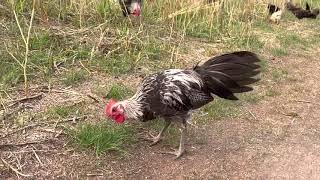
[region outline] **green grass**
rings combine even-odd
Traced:
[[[97,156],[99,156],[107,152],[114,151],[122,154],[127,152],[126,148],[130,145],[132,145],[135,141],[136,130],[133,126],[123,125],[116,126],[112,126],[106,123],[101,123],[97,124],[86,124],[80,125],[74,129],[69,131],[69,136],[74,145],[78,147],[83,150],[93,150]]]
[[[294,32],[283,32],[283,35],[281,32],[277,37],[280,41],[282,46],[287,48],[289,47],[293,47],[301,49],[306,50],[305,48],[306,48],[308,44],[308,40],[306,38],[302,38],[302,36]]]
[[[64,78],[63,76],[62,79],[63,84],[67,86],[76,85],[85,81],[86,80],[88,75],[86,71],[82,70],[79,70],[73,69],[69,71],[64,74]]]
[[[260,57],[261,62],[259,63],[261,72],[263,73],[267,72],[268,68],[268,60],[264,57]]]
[[[288,73],[286,70],[280,69],[273,69],[271,73],[272,77],[273,80],[276,81],[276,82],[281,80],[287,77]]]
[[[266,96],[273,97],[280,95],[280,92],[277,91],[272,89],[268,89],[266,92]]]
[[[122,75],[134,72],[135,65],[134,61],[136,57],[135,55],[128,53],[124,52],[123,54],[115,55],[111,57],[106,58],[101,56],[96,58],[92,63],[92,69],[96,68],[102,72],[113,75]]]
[[[280,57],[287,56],[289,54],[286,48],[272,48],[271,51],[272,55],[277,56],[275,57]]]
[[[132,90],[125,86],[121,84],[115,84],[111,86],[111,88],[107,94],[106,93],[106,97],[107,99],[114,98],[112,99],[122,100],[133,95],[134,92]]]
[[[5,89],[3,88],[10,87],[16,85],[22,81],[22,69],[18,66],[17,66],[12,63],[4,61],[1,61],[0,64],[1,68],[0,75],[0,89]]]
[[[204,107],[203,110],[207,113],[207,117],[209,117],[213,119],[218,118],[231,117],[229,118],[236,117],[240,114],[239,103],[234,101],[226,100],[220,98],[216,98],[215,100]]]
[[[274,30],[271,24],[266,21],[258,21],[254,23],[254,27],[264,32],[274,32]]]
[[[22,127],[30,123],[34,117],[34,114],[33,114],[29,112],[19,112],[15,118],[14,119],[15,124],[21,127]]]
[[[239,97],[240,100],[245,102],[252,103],[256,103],[263,99],[264,96],[262,94],[255,92],[249,92],[247,93],[241,94]]]
[[[163,139],[163,144],[171,146],[175,146],[179,144],[180,137],[179,124],[172,123],[166,131],[165,131]],[[155,136],[161,131],[164,126],[165,122],[163,119],[157,119],[146,123],[146,127],[147,126],[149,130],[153,130],[153,131],[152,135]]]
[[[52,118],[58,118],[62,119],[71,117],[72,116],[81,114],[81,107],[75,105],[71,106],[61,105],[62,106],[57,106],[53,107],[47,111],[47,114]]]
[[[248,35],[244,36],[236,35],[236,36],[231,38],[227,38],[226,41],[225,48],[229,50],[228,51],[232,50],[236,51],[234,50],[244,49],[258,52],[263,48],[264,44],[260,41],[258,36],[254,35]]]
[[[193,47],[185,39],[195,37],[211,42],[218,40],[226,45],[228,49],[236,49],[259,50],[264,46],[255,35],[251,33],[252,28],[249,22],[245,21],[246,17],[238,8],[245,10],[243,3],[226,1],[226,10],[221,13],[217,11],[214,6],[186,12],[182,12],[171,19],[167,16],[189,6],[185,1],[179,3],[170,0],[146,2],[143,11],[144,20],[141,24],[123,17],[117,2],[113,4],[106,0],[100,1],[84,1],[76,0],[72,3],[68,1],[64,2],[55,1],[41,1],[36,8],[37,17],[41,19],[49,19],[47,27],[35,20],[31,33],[28,72],[29,79],[35,79],[41,82],[45,81],[52,82],[51,78],[60,78],[65,86],[76,85],[85,81],[87,77],[86,73],[76,71],[81,61],[90,71],[96,71],[114,76],[129,75],[143,68],[153,71],[185,65],[177,57],[188,54]],[[9,38],[8,47],[19,58],[23,57],[23,44],[16,25],[13,21],[8,21],[10,26],[1,33]],[[8,70],[0,79],[0,84],[12,86],[20,82],[21,72],[18,65],[10,58],[4,58]],[[28,21],[31,8],[31,3],[27,1],[16,1],[16,8],[24,30]],[[54,64],[63,61],[63,68],[71,69],[70,72],[60,75],[56,71]],[[50,22],[58,22],[54,28],[50,28]],[[5,49],[0,46],[0,52]]]

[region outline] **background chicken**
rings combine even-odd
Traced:
[[[268,2],[268,6],[267,6],[269,11],[269,15],[271,15],[276,12],[282,10],[277,6],[273,4],[269,3]]]
[[[306,9],[304,9],[295,5],[290,1],[289,0],[286,4],[286,8],[294,14],[298,19],[309,18],[316,19],[319,14],[319,9],[316,8],[316,9],[311,10],[310,6],[307,2],[306,5]]]
[[[278,11],[277,11],[272,14],[271,15],[269,19],[273,22],[279,24],[283,14],[283,10],[281,9]]]
[[[132,98],[119,102],[111,99],[106,107],[106,114],[117,122],[122,123],[127,119],[131,119],[145,121],[152,120],[161,117],[166,121],[165,125],[161,131],[157,136],[152,138],[153,145],[159,142],[164,132],[173,121],[181,123],[181,134],[180,145],[178,151],[169,152],[178,158],[185,152],[186,128],[188,119],[190,120],[191,111],[201,107],[213,100],[215,95],[225,99],[234,100],[239,100],[233,93],[240,93],[250,91],[253,89],[247,86],[257,81],[253,77],[259,73],[259,65],[255,64],[260,61],[254,53],[246,51],[240,51],[211,58],[201,66],[197,66],[192,69],[183,70],[179,69],[172,69],[151,75],[144,79],[140,88]]]
[[[285,8],[284,9],[286,1],[283,1],[282,6],[284,8],[281,8],[273,4],[269,3],[268,4],[269,16],[270,14],[269,20],[275,23],[279,24],[284,12]]]
[[[142,0],[119,0],[120,5],[124,16],[132,15],[136,16],[140,16],[141,14],[141,12]]]

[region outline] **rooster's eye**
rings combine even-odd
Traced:
[[[116,107],[112,108],[112,112],[116,112],[116,108],[114,108]]]

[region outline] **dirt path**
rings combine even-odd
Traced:
[[[272,84],[272,89],[280,93],[276,96],[267,97],[255,104],[246,105],[243,109],[243,115],[237,118],[229,118],[213,121],[205,126],[197,128],[191,128],[189,135],[187,156],[175,161],[170,156],[159,153],[169,148],[161,144],[150,148],[145,141],[139,142],[135,151],[128,157],[124,159],[108,156],[97,158],[93,155],[71,151],[65,151],[65,139],[60,139],[46,144],[46,148],[51,151],[38,153],[40,160],[32,153],[22,158],[24,171],[32,174],[36,177],[45,179],[55,177],[64,179],[77,178],[84,179],[88,178],[97,179],[195,179],[318,179],[320,174],[320,84],[318,80],[320,76],[320,62],[318,58],[320,54],[320,50],[314,52],[313,58],[299,57],[284,58],[271,61],[269,69],[280,68],[288,72],[286,78]],[[11,172],[7,171],[0,173],[3,178],[15,178]]]

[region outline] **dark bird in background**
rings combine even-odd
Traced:
[[[187,122],[191,120],[191,112],[213,101],[215,96],[230,100],[238,100],[234,93],[241,93],[253,90],[249,85],[260,80],[253,77],[260,73],[259,59],[254,53],[246,51],[240,51],[214,57],[205,62],[204,64],[195,66],[193,69],[171,69],[158,73],[147,76],[143,81],[139,89],[133,97],[123,101],[118,101],[111,99],[106,106],[106,115],[119,123],[123,123],[126,120],[139,120],[143,122],[156,119],[159,117],[164,119],[165,125],[158,135],[151,138],[153,146],[161,140],[163,134],[172,122],[177,122],[181,124],[181,135],[179,149],[174,152],[168,152],[179,158],[185,151],[185,147]]]
[[[141,14],[142,0],[119,0],[119,1],[123,14],[125,17],[129,15],[138,16],[142,15]]]
[[[319,9],[315,9],[311,10],[310,6],[307,2],[306,5],[306,9],[304,9],[300,7],[296,6],[290,1],[289,1],[287,2],[286,3],[286,8],[294,14],[298,19],[309,18],[316,19],[319,14]]]
[[[276,12],[281,10],[279,7],[273,4],[269,3],[268,5],[269,15],[271,15]]]

